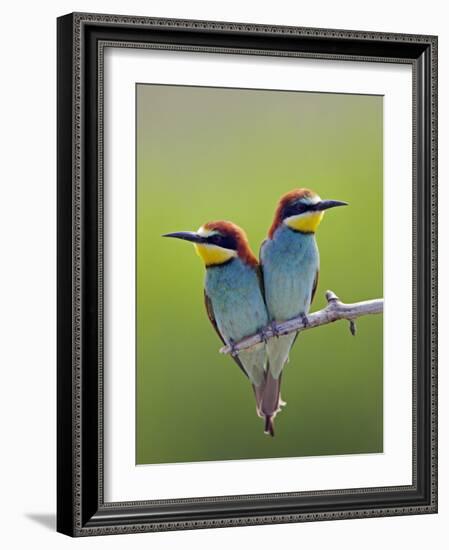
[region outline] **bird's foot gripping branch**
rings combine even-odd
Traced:
[[[362,316],[383,313],[384,299],[377,299],[364,301],[351,304],[346,304],[341,301],[334,292],[328,290],[326,293],[327,305],[324,309],[308,314],[306,318],[302,315],[281,323],[272,323],[263,329],[264,339],[260,332],[247,337],[235,343],[231,346],[225,346],[220,349],[220,353],[226,354],[235,353],[250,348],[267,339],[279,336],[310,329],[340,320],[345,320],[349,321],[349,326],[352,336],[356,333],[355,319]]]

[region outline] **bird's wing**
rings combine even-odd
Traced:
[[[312,304],[314,297],[316,293],[319,277],[319,269],[317,269],[312,289],[311,296],[310,304]],[[297,332],[293,341],[290,349],[292,348],[296,341],[298,336],[299,336],[299,332]]]
[[[261,244],[259,250],[259,265],[262,266],[262,254],[264,246],[265,246],[269,239],[265,239]]]
[[[256,268],[256,272],[262,297],[262,298],[265,304],[265,291],[264,282],[263,269],[261,264],[259,262],[259,264]]]
[[[221,334],[218,327],[215,317],[213,309],[212,301],[204,290],[204,298],[206,310],[209,319],[216,332],[223,343],[223,344],[227,345],[227,343]],[[237,356],[231,356],[247,378],[248,376],[241,362]]]
[[[259,250],[259,264],[257,268],[257,273],[261,290],[263,299],[266,304],[265,294],[264,275],[263,270],[262,255],[263,249],[268,240],[269,239],[265,239],[261,244]]]
[[[312,304],[317,288],[319,277],[319,269],[317,269],[313,285],[311,296],[310,304]]]

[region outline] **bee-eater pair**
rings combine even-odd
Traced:
[[[261,245],[259,262],[251,250],[245,233],[241,228],[229,221],[206,222],[197,232],[177,232],[164,235],[192,242],[199,256],[203,259],[206,269],[204,294],[207,313],[212,324],[223,342],[231,347],[245,337],[260,332],[263,341],[254,347],[240,351],[233,355],[234,360],[251,381],[256,399],[257,414],[265,419],[265,433],[274,436],[274,418],[285,403],[281,400],[280,391],[282,372],[298,332],[265,340],[265,330],[267,326],[304,315],[305,320],[316,290],[319,271],[319,255],[315,233],[327,209],[348,204],[341,201],[323,200],[313,191],[301,187],[281,196],[266,240]]]

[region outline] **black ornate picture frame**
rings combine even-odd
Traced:
[[[58,458],[57,531],[72,536],[80,536],[219,527],[427,513],[437,513],[437,38],[432,36],[273,26],[76,13],[58,18],[58,205]],[[243,54],[410,64],[413,71],[413,394],[413,483],[409,486],[244,495],[222,497],[186,498],[154,501],[149,493],[147,501],[129,502],[105,502],[103,472],[103,238],[103,56],[105,44],[126,47],[221,53],[225,55]]]

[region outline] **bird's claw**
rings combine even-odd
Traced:
[[[261,340],[261,342],[265,343],[266,344],[268,340],[268,334],[265,328],[261,328],[258,333]]]
[[[273,320],[270,324],[270,326],[273,336],[277,338],[280,336],[280,333],[277,327],[276,321]]]
[[[231,340],[229,344],[230,349],[230,353],[232,357],[236,357],[238,355],[239,351],[236,346],[235,342]]]
[[[304,312],[302,315],[301,313],[301,319],[304,326],[304,328],[306,328],[310,326],[310,324],[307,316]]]

